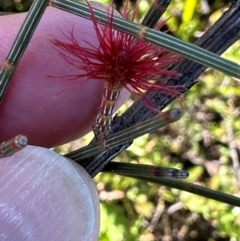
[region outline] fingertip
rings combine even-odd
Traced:
[[[56,38],[64,38],[62,31],[66,31],[71,30],[76,23],[82,27],[76,30],[76,37],[82,37],[86,34],[85,38],[96,42],[95,33],[89,21],[52,7],[48,7],[45,12],[14,74],[2,104],[0,114],[0,124],[1,134],[0,141],[3,141],[21,133],[27,135],[30,144],[50,147],[63,144],[76,139],[90,131],[99,107],[103,86],[102,82],[95,80],[78,79],[70,80],[66,77],[76,74],[80,74],[84,71],[75,67],[70,65],[60,56],[58,51],[51,45],[50,40]],[[11,17],[11,25],[15,26],[14,30],[9,31],[8,24],[4,25],[5,31],[8,32],[4,47],[1,56],[6,56],[7,50],[13,41],[16,35],[16,26],[20,27],[26,14],[17,14]],[[9,18],[6,18],[6,24]],[[55,78],[49,78],[50,75]]]
[[[1,202],[0,209],[1,213],[0,220],[0,233],[4,240],[57,240],[61,241],[70,240],[75,240],[94,241],[98,240],[99,228],[99,201],[97,192],[94,184],[91,178],[84,169],[61,156],[47,149],[33,146],[29,146],[11,157],[0,159],[0,175],[1,183],[0,190]]]

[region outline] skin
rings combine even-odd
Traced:
[[[87,41],[94,45],[98,45],[93,27],[92,22],[52,7],[48,7],[43,16],[20,62],[15,71],[8,89],[0,108],[0,143],[13,137],[19,134],[23,134],[27,136],[29,140],[29,144],[46,147],[51,147],[63,144],[76,139],[88,133],[91,129],[98,111],[103,91],[103,85],[102,81],[96,80],[86,80],[86,78],[79,78],[72,80],[67,79],[67,76],[74,74],[84,74],[83,70],[77,69],[69,64],[60,55],[58,51],[50,42],[51,39],[61,38],[67,40],[63,35],[74,29],[74,35],[79,41],[83,40]],[[6,56],[23,21],[27,13],[22,13],[14,15],[1,17],[0,26],[1,45],[0,48],[0,62],[3,63]],[[118,106],[124,101],[129,94],[125,91],[121,97]],[[82,46],[87,44],[83,41]]]
[[[47,241],[45,240],[58,241],[97,241],[99,234],[99,200],[95,185],[91,178],[81,166],[53,152],[48,149],[34,146],[29,146],[10,157],[0,159],[0,178],[1,182],[0,189],[0,240],[9,241],[17,240],[18,241]]]

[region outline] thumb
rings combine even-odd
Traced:
[[[94,241],[98,240],[99,226],[99,201],[94,183],[91,178],[82,167],[47,149],[33,146],[27,146],[26,148],[10,157],[0,159],[0,178],[1,182],[0,191],[0,228],[1,240],[10,240],[27,241],[34,240],[38,241],[43,240],[57,240],[62,241],[71,240]]]

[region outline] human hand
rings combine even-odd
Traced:
[[[0,240],[13,241],[28,241],[32,240],[37,241],[55,240],[60,241],[97,241],[99,232],[99,201],[95,186],[91,178],[82,167],[47,149],[33,146],[27,146],[26,148],[16,153],[10,157],[0,159],[0,236]]]
[[[64,38],[63,34],[74,29],[75,37],[98,45],[96,36],[91,21],[76,16],[49,6],[43,16],[38,26],[22,59],[17,67],[0,109],[0,143],[13,137],[19,134],[23,134],[27,136],[30,144],[39,146],[50,147],[63,144],[76,139],[84,135],[90,131],[99,107],[103,90],[103,83],[98,80],[89,80],[81,79],[70,80],[63,77],[76,74],[80,74],[81,70],[77,69],[65,61],[50,42],[50,40],[58,38]],[[0,61],[3,62],[26,15],[25,13],[1,17],[0,26],[1,45],[0,48]],[[129,94],[125,91],[121,96],[119,103],[123,102]]]

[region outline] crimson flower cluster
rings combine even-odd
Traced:
[[[113,29],[113,18],[114,12],[113,8],[108,7],[108,25],[103,25],[97,22],[94,13],[92,6],[88,3],[92,23],[95,30],[97,39],[99,43],[98,47],[86,41],[83,47],[79,40],[74,37],[74,31],[69,31],[68,34],[64,34],[67,39],[66,41],[55,39],[51,41],[59,51],[60,55],[69,63],[79,69],[86,70],[84,74],[75,75],[70,78],[93,79],[103,81],[105,86],[104,99],[106,103],[102,102],[100,108],[100,112],[106,109],[106,105],[111,103],[115,104],[115,100],[111,99],[113,91],[115,93],[125,87],[136,98],[144,97],[146,103],[150,108],[154,108],[150,101],[144,93],[147,91],[160,91],[171,94],[176,94],[176,86],[166,86],[165,84],[168,76],[178,75],[175,71],[166,69],[169,65],[179,60],[178,56],[164,49],[155,46],[146,41],[142,38],[138,38],[117,30]],[[127,3],[123,11],[123,18],[127,18],[129,14]],[[137,5],[133,9],[131,20],[133,21],[137,12]],[[155,84],[156,79],[161,79],[161,76],[164,76],[160,85]],[[110,121],[102,121],[101,125],[108,125]],[[103,119],[100,113],[95,121]],[[102,113],[105,117],[109,116],[113,113]],[[157,30],[164,24],[162,22],[157,25]],[[112,106],[109,110],[113,110]],[[109,98],[109,103],[106,102]]]

